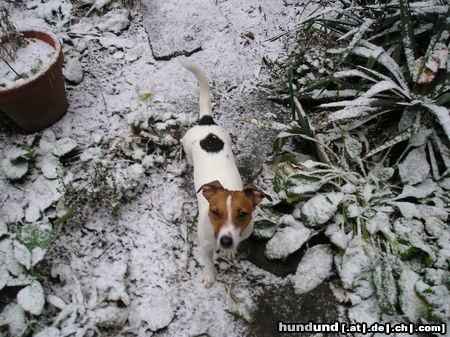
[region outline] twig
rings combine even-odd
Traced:
[[[106,115],[110,115],[109,114],[107,106],[107,103],[103,93],[103,89],[100,83],[94,74],[90,72],[87,73],[96,81],[100,91],[104,105],[104,107]]]

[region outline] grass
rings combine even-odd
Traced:
[[[77,221],[85,222],[90,215],[99,210],[105,210],[112,215],[118,215],[121,206],[127,199],[127,190],[118,184],[110,169],[101,163],[95,163],[90,166],[86,165],[82,166],[85,171],[85,178],[77,181],[71,181],[66,183],[61,178],[61,190],[63,203],[68,209],[68,214],[72,214]]]

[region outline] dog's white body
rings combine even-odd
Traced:
[[[220,127],[216,125],[198,125],[190,128],[181,141],[189,163],[194,166],[194,184],[197,192],[203,185],[212,181],[218,180],[224,188],[234,191],[243,189],[242,181],[234,160],[231,148],[232,143],[229,135]],[[198,218],[198,234],[201,254],[205,267],[204,287],[210,287],[215,280],[215,272],[213,259],[215,250],[219,248],[218,241],[215,236],[213,226],[208,216],[209,208],[209,204],[205,197],[201,193],[197,193],[199,213]],[[183,63],[183,66],[194,74],[199,82],[200,92],[200,118],[211,115],[211,107],[209,90],[206,78],[202,71],[197,65],[190,63]],[[223,142],[223,147],[220,151],[212,153],[205,150],[200,144],[203,139],[212,134],[218,138]],[[229,256],[233,256],[239,242],[249,237],[253,229],[253,222],[240,234],[236,232],[232,233],[235,240],[235,244],[232,250],[226,252]]]

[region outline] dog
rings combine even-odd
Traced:
[[[252,212],[264,197],[271,201],[270,197],[251,183],[243,185],[239,172],[235,163],[231,147],[232,143],[230,137],[227,132],[217,125],[212,117],[211,101],[208,82],[202,70],[196,64],[185,62],[183,66],[195,75],[199,84],[200,94],[199,101],[200,109],[198,125],[189,129],[181,140],[188,161],[194,168],[194,183],[198,201],[198,232],[200,252],[204,265],[204,273],[203,286],[207,288],[211,287],[215,281],[214,252],[219,248],[223,250],[228,258],[233,260],[239,243],[249,237],[253,230]]]

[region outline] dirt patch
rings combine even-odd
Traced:
[[[338,306],[331,291],[325,282],[309,293],[301,296],[296,294],[291,284],[288,284],[282,287],[273,287],[269,288],[258,297],[256,301],[258,308],[255,316],[255,320],[250,326],[247,332],[247,336],[252,337],[271,337],[298,336],[307,337],[315,335],[317,333],[277,333],[278,323],[280,321],[291,323],[307,323],[311,321],[317,323],[331,323],[340,320]],[[326,336],[331,337],[339,336],[339,333],[330,333]]]

